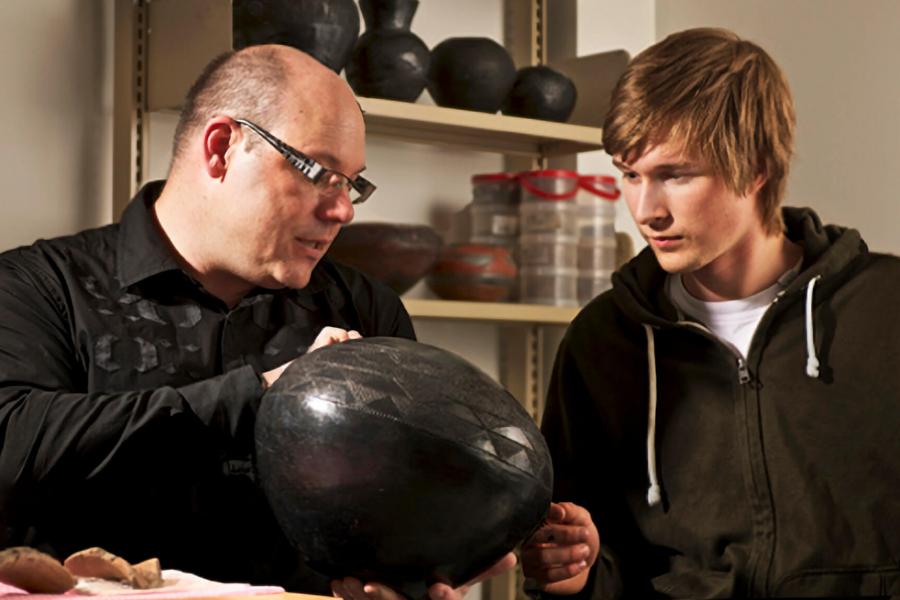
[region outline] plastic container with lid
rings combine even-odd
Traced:
[[[519,173],[519,179],[521,187],[520,222],[520,230],[521,234],[550,233],[567,236],[575,236],[577,231],[577,214],[574,200],[578,189],[578,176],[575,172],[563,170],[544,170]]]
[[[613,270],[617,267],[616,263],[617,255],[617,243],[614,232],[610,238],[579,238],[577,246],[577,257],[576,266],[581,271]]]
[[[519,211],[516,205],[496,202],[484,203],[473,203],[469,208],[471,224],[470,233],[471,238],[487,236],[505,237],[514,242],[519,232]]]
[[[614,177],[606,175],[580,175],[578,182],[578,188],[575,198],[578,216],[577,231],[580,238],[612,238],[615,234],[614,226],[616,214],[616,202],[621,194]]]
[[[521,190],[521,202],[535,202],[558,201],[570,202],[574,200],[579,188],[579,175],[573,171],[557,169],[520,172],[517,176]]]
[[[543,266],[563,268],[575,268],[577,261],[577,238],[573,236],[564,236],[553,234],[540,233],[538,234],[524,234],[519,237],[519,264],[523,266]]]
[[[520,302],[527,303],[561,306],[578,306],[577,283],[578,271],[574,269],[550,267],[522,267],[519,272],[520,292]]]
[[[471,179],[473,194],[473,202],[477,204],[490,203],[516,206],[519,202],[520,192],[518,177],[517,173],[499,172],[473,175]]]

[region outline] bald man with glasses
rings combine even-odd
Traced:
[[[360,175],[365,169],[364,123],[360,108],[345,82],[307,55],[284,46],[257,46],[219,56],[206,68],[187,95],[175,137],[168,179],[143,186],[118,223],[0,253],[0,541],[4,546],[29,545],[59,556],[97,545],[134,562],[155,555],[163,565],[217,580],[281,585],[290,590],[354,596],[395,597],[391,589],[350,579],[330,582],[306,569],[279,529],[252,477],[253,423],[263,393],[296,357],[318,347],[362,336],[416,337],[399,297],[384,286],[324,256],[341,227],[353,219],[355,205],[371,197],[376,186]],[[443,599],[459,597],[461,591],[437,584],[430,593]]]

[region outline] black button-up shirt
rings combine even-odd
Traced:
[[[160,181],[145,187],[127,208],[120,223],[0,253],[0,544],[36,546],[63,558],[70,552],[97,545],[135,562],[157,555],[165,568],[177,568],[220,580],[280,584],[303,591],[328,591],[306,579],[252,479],[253,424],[262,395],[260,374],[303,354],[324,325],[357,330],[365,336],[387,335],[414,338],[412,323],[397,296],[386,287],[324,257],[305,289],[254,290],[231,309],[180,269],[157,228],[151,208],[163,185]]]

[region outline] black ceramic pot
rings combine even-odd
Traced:
[[[257,477],[283,530],[313,568],[332,578],[354,576],[364,581],[380,581],[413,598],[423,597],[428,585],[439,581],[458,586],[488,567],[526,538],[543,521],[551,499],[552,467],[548,450],[539,430],[520,404],[491,378],[456,355],[431,346],[397,338],[369,338],[332,345],[303,356],[293,362],[262,399],[256,423]]]
[[[570,79],[558,71],[546,66],[532,66],[519,69],[514,85],[501,109],[504,114],[560,122],[566,122],[574,108],[577,97],[576,87]]]
[[[475,37],[450,38],[440,43],[432,50],[428,81],[429,92],[437,105],[493,113],[498,110],[512,87],[516,74],[515,66],[507,50],[492,39]]]
[[[280,44],[292,46],[308,53],[339,74],[348,61],[359,33],[359,14],[354,0],[233,0],[233,44],[235,49],[261,44]]]
[[[418,0],[358,0],[366,23],[366,32],[359,38],[347,67],[347,79],[354,91],[361,96],[407,101],[415,101],[426,85],[430,56],[429,50],[422,40],[410,31],[411,23],[418,5]]]

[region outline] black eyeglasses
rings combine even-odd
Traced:
[[[366,201],[377,188],[373,183],[360,176],[353,179],[339,172],[327,168],[316,161],[285,143],[261,127],[245,119],[235,118],[235,122],[245,126],[256,133],[273,147],[297,170],[306,178],[315,185],[319,192],[327,197],[334,197],[346,191],[352,204],[360,204]]]

